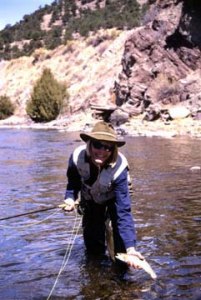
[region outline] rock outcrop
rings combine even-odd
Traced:
[[[201,110],[201,5],[201,1],[195,1],[160,0],[162,1],[150,1],[152,4],[143,21],[143,26],[134,31],[125,44],[122,62],[122,71],[119,75],[115,85],[116,103],[120,111],[127,112],[131,116],[143,114],[145,120],[151,121],[160,118],[166,121],[176,118],[182,118],[190,115],[195,118],[199,118]],[[178,107],[184,107],[184,109],[180,112]]]

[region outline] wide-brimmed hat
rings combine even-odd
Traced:
[[[101,121],[96,123],[91,132],[92,133],[81,133],[80,136],[82,140],[86,142],[91,139],[99,140],[104,141],[112,142],[116,144],[119,147],[123,146],[125,143],[125,141],[123,140],[119,140],[117,137],[117,135],[111,124]]]

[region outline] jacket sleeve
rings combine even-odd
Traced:
[[[135,247],[136,241],[135,225],[131,210],[131,202],[129,193],[128,182],[128,172],[127,167],[118,177],[114,182],[115,198],[116,198],[115,202],[117,217],[117,225],[119,233],[124,243],[124,245],[126,249],[130,247]]]
[[[77,168],[74,162],[73,161],[73,156],[71,155],[69,159],[67,171],[66,176],[67,174],[67,185],[65,195],[65,199],[70,198],[74,200],[75,200],[78,198],[78,194],[81,188],[81,177],[78,172]]]

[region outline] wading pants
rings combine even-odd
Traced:
[[[86,248],[88,254],[105,254],[106,249],[105,234],[105,223],[107,216],[111,219],[113,231],[114,245],[114,249],[115,253],[121,252],[125,252],[125,248],[122,240],[119,234],[117,226],[117,216],[115,208],[114,201],[110,200],[105,204],[98,204],[93,201],[88,201],[90,200],[84,201],[82,199],[83,219],[83,224],[82,222],[83,230],[83,235],[84,241]]]

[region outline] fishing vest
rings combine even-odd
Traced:
[[[127,160],[123,154],[119,153],[117,159],[116,163],[107,167],[102,169],[98,175],[97,179],[91,187],[85,183],[90,177],[90,164],[86,160],[86,145],[78,147],[73,154],[73,161],[77,168],[79,174],[80,174],[82,182],[81,195],[86,200],[93,200],[97,203],[101,204],[111,199],[115,196],[112,186],[112,182],[120,175],[125,168],[128,168],[128,164]]]

